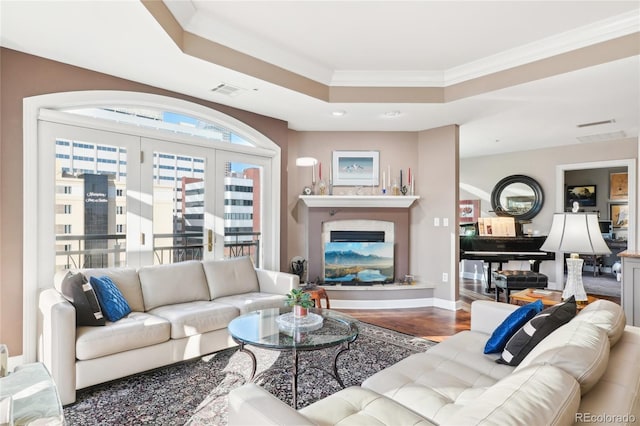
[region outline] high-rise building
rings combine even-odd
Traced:
[[[65,140],[56,140],[57,193],[56,197],[57,269],[97,267],[126,264],[127,178],[127,150],[120,147]],[[155,152],[153,158],[153,232],[154,262],[163,263],[202,258],[205,204],[204,182],[205,168],[202,158]],[[225,257],[243,254],[256,254],[256,235],[260,230],[259,198],[260,169],[248,167],[242,171],[232,171],[232,164],[228,161],[225,165],[224,192],[224,215]],[[247,245],[247,251],[234,251],[234,246]]]

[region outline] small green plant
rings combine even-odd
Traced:
[[[314,306],[314,304],[311,298],[309,293],[305,293],[302,289],[293,289],[285,296],[287,297],[285,302],[287,306],[291,306],[292,307],[296,305],[300,306],[303,308],[310,308]]]

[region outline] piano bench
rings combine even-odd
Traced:
[[[505,302],[509,303],[510,292],[513,290],[523,290],[529,288],[543,289],[547,287],[548,281],[548,277],[545,275],[537,272],[526,270],[508,270],[502,271],[498,270],[493,272],[493,277],[496,289],[495,296],[495,301],[500,301],[500,293],[502,289],[505,293]]]

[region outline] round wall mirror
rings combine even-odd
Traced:
[[[500,180],[494,187],[491,194],[491,204],[494,211],[498,216],[507,216],[515,218],[517,220],[530,220],[538,214],[542,207],[544,198],[542,189],[538,182],[532,178],[524,175],[511,175]]]

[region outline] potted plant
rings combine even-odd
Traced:
[[[285,305],[293,307],[294,317],[303,317],[307,315],[307,309],[314,306],[314,304],[310,296],[310,294],[306,293],[301,289],[292,289],[286,296]]]

